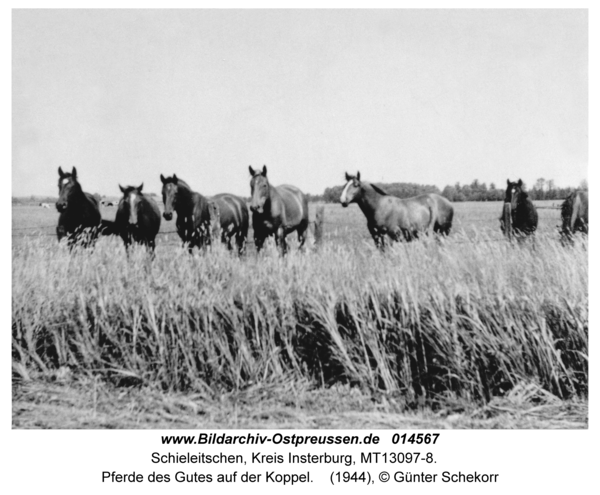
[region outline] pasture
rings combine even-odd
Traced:
[[[76,393],[88,414],[93,403],[94,418],[121,418],[108,426],[145,427],[132,419],[132,402],[146,426],[308,427],[350,427],[414,425],[421,427],[550,427],[563,407],[576,412],[558,427],[585,427],[588,386],[588,284],[587,240],[578,238],[572,246],[562,247],[555,227],[561,222],[559,209],[540,209],[537,240],[520,245],[503,240],[499,225],[502,203],[455,203],[455,223],[448,239],[399,244],[382,254],[376,250],[358,206],[326,205],[323,244],[298,253],[294,236],[290,236],[290,253],[284,258],[278,257],[272,241],[258,256],[253,248],[250,230],[248,253],[241,258],[218,245],[203,254],[182,249],[173,222],[162,221],[154,261],[140,248],[127,257],[121,238],[100,238],[94,250],[78,250],[72,254],[55,240],[56,211],[30,206],[13,206],[12,284],[13,426],[35,427],[35,411],[48,410],[45,400],[56,387]],[[62,420],[42,422],[41,426],[107,426],[100,420],[76,423],[67,412]],[[148,419],[149,399],[171,419]],[[467,412],[458,423],[446,422],[439,413]],[[524,416],[535,405],[537,414],[547,406],[547,418]],[[102,209],[103,218],[113,220],[115,209]],[[489,422],[501,411],[516,411],[495,422]],[[98,413],[98,403],[112,412]],[[311,221],[316,207],[310,205]]]

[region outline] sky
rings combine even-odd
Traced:
[[[266,164],[271,184],[293,184],[313,195],[344,182],[344,173],[360,171],[364,180],[444,185],[477,181],[501,186],[520,177],[530,188],[539,177],[554,180],[557,186],[575,186],[588,177],[588,11],[580,10],[14,10],[12,20],[12,196],[57,195],[58,166],[69,172],[75,165],[84,190],[110,196],[120,196],[119,185],[144,185],[144,191],[160,193],[160,174],[181,176],[195,190],[206,195],[228,192],[244,196],[250,195],[248,165],[259,168]]]

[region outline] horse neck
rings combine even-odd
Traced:
[[[279,192],[275,186],[272,186],[269,182],[269,194],[263,206],[263,209],[265,213],[269,212],[270,214],[272,207],[272,205],[278,201],[281,201],[281,196]]]
[[[522,208],[527,208],[528,206],[528,196],[525,192],[521,192],[516,195],[516,199],[515,206],[517,209]]]
[[[77,187],[72,188],[68,196],[68,205],[76,204],[78,209],[81,205],[81,203],[87,202],[87,198],[79,183],[77,183]]]
[[[380,194],[371,187],[366,186],[362,190],[362,194],[356,201],[358,205],[362,211],[369,220],[374,218],[377,209],[381,198],[381,194]]]
[[[192,191],[192,190],[185,187],[179,186],[177,192],[177,200],[176,204],[174,208],[177,213],[178,217],[182,215],[186,216],[192,213],[196,202],[194,196],[196,195],[203,199],[201,195]]]

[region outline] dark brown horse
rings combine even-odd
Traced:
[[[60,214],[56,231],[59,242],[62,238],[67,237],[69,247],[72,248],[76,243],[86,247],[93,245],[99,233],[102,223],[98,202],[90,193],[85,193],[78,181],[77,171],[74,166],[71,173],[64,173],[60,167],[58,168],[59,178],[58,184],[59,196],[56,207]]]
[[[538,222],[538,216],[537,211],[533,203],[524,190],[521,178],[516,182],[512,182],[507,179],[507,186],[502,215],[500,218],[501,229],[505,236],[509,239],[514,235],[521,240],[530,235],[534,234],[537,228]]]
[[[588,234],[589,225],[588,220],[588,195],[587,191],[575,191],[566,198],[561,207],[562,228],[561,232],[565,239],[571,239],[575,232],[580,232]]]
[[[383,250],[386,236],[395,241],[404,240],[411,241],[423,233],[429,234],[436,233],[445,235],[449,234],[452,225],[453,215],[453,206],[446,198],[432,193],[404,199],[399,198],[388,194],[375,185],[360,179],[360,171],[354,176],[346,174],[346,184],[341,194],[340,201],[343,207],[347,207],[350,203],[357,203],[367,219],[367,225],[370,233],[377,247]]]
[[[155,238],[160,228],[161,218],[160,210],[152,198],[145,196],[142,192],[143,184],[138,187],[131,186],[124,188],[119,185],[120,190],[123,194],[123,198],[119,202],[115,220],[114,228],[123,240],[127,251],[130,244],[134,242],[148,247],[153,252],[155,248]]]
[[[239,254],[244,252],[249,222],[249,214],[244,200],[232,194],[224,193],[208,198],[192,190],[187,183],[175,175],[166,178],[161,174],[160,178],[163,184],[162,192],[164,207],[163,217],[169,222],[173,216],[173,211],[177,212],[176,228],[180,237],[191,253],[194,246],[201,248],[210,244],[215,230],[220,230],[221,241],[227,245],[229,249],[233,249],[232,241],[235,240]],[[215,229],[215,221],[217,217],[220,224],[220,229]]]
[[[267,176],[266,164],[261,171],[256,171],[249,165],[249,169],[251,176],[251,208],[254,233],[254,239],[257,251],[261,249],[267,237],[273,235],[277,246],[280,250],[281,254],[285,254],[287,250],[286,236],[296,230],[300,247],[304,245],[306,237],[306,232],[309,222],[308,201],[306,197],[297,187],[289,185],[274,186],[270,185]]]

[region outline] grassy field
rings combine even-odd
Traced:
[[[172,222],[163,222],[154,262],[140,249],[127,258],[119,238],[101,238],[94,250],[69,254],[53,235],[58,213],[36,207],[13,207],[13,422],[15,426],[132,426],[131,414],[96,414],[98,404],[120,403],[112,398],[127,396],[137,409],[139,422],[164,425],[148,417],[141,395],[161,402],[175,425],[196,424],[231,426],[363,427],[367,425],[397,425],[398,414],[419,411],[405,423],[422,425],[441,411],[469,411],[468,415],[449,427],[532,427],[531,417],[517,423],[506,419],[490,424],[489,418],[512,407],[519,414],[546,405],[550,418],[556,418],[556,409],[577,407],[576,419],[562,428],[586,425],[585,405],[588,389],[588,297],[587,240],[565,248],[558,239],[559,210],[540,208],[540,228],[536,240],[520,246],[503,241],[499,228],[500,203],[457,203],[453,233],[447,240],[400,244],[382,254],[374,249],[361,212],[354,206],[326,205],[323,245],[279,259],[272,245],[258,256],[251,247],[241,260],[220,247],[190,257],[180,246]],[[35,423],[50,391],[63,386],[79,392],[82,408],[89,412],[93,402],[95,421],[74,423],[69,419]],[[195,406],[206,411],[203,420],[184,420]],[[104,424],[100,417],[121,418],[116,424]],[[115,209],[104,209],[103,218],[113,219]],[[336,417],[330,405],[331,396],[340,407]],[[328,416],[315,424],[306,418]],[[539,417],[538,427],[552,427]],[[344,411],[355,414],[343,421]],[[94,384],[93,400],[88,384]],[[236,417],[224,413],[232,408]]]

